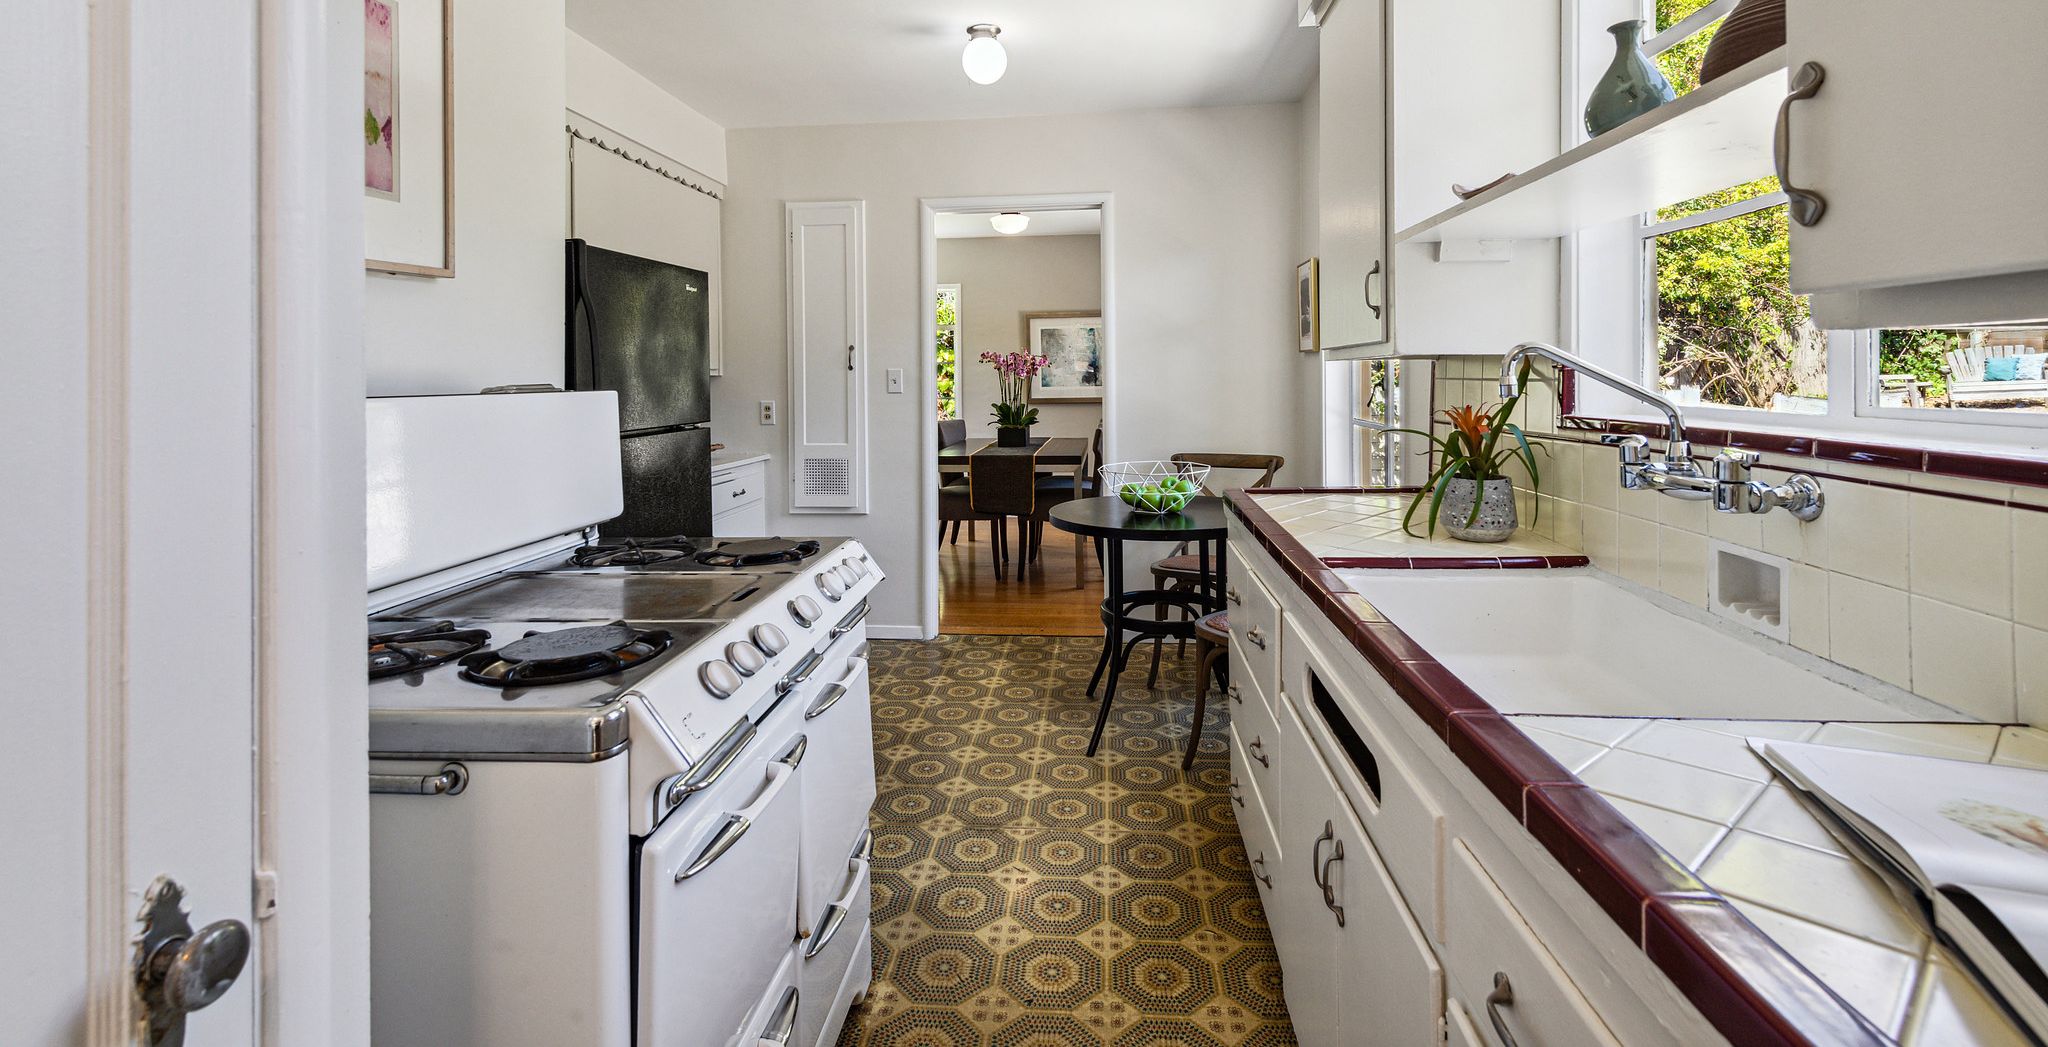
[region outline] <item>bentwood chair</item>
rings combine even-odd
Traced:
[[[1208,466],[1213,470],[1260,470],[1258,480],[1244,486],[1255,488],[1268,486],[1285,463],[1284,456],[1265,454],[1213,452],[1177,453],[1170,457],[1173,462]],[[1213,579],[1202,574],[1200,557],[1188,553],[1186,543],[1181,543],[1171,555],[1154,562],[1151,568],[1155,589],[1174,591],[1199,588],[1213,583]],[[1147,687],[1155,685],[1163,641],[1160,637],[1155,640]],[[1186,640],[1180,640],[1176,652],[1185,654]],[[1156,613],[1165,614],[1166,605],[1161,604]]]

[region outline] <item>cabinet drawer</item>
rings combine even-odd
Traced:
[[[1458,994],[1474,1004],[1473,1023],[1485,1044],[1507,1047],[1493,1027],[1496,1014],[1518,1047],[1571,1047],[1618,1044],[1590,1005],[1462,840],[1451,846],[1445,885],[1450,939],[1444,960]]]
[[[1258,780],[1246,770],[1245,764],[1253,762],[1244,756],[1236,724],[1230,726],[1233,781],[1230,786],[1233,814],[1243,839],[1247,861],[1251,863],[1253,874],[1264,890],[1270,891],[1280,866],[1279,838],[1272,816],[1277,795],[1262,793]]]
[[[1281,614],[1277,599],[1252,569],[1253,557],[1239,544],[1229,554],[1234,568],[1229,574],[1226,596],[1231,636],[1230,667],[1233,680],[1244,679],[1256,682],[1265,696],[1272,698],[1279,694],[1278,670]]]
[[[1246,678],[1237,685],[1243,698],[1231,702],[1231,755],[1234,771],[1255,782],[1261,796],[1267,799],[1272,829],[1277,833],[1283,829],[1277,808],[1270,806],[1280,795],[1282,776],[1282,732],[1271,705],[1257,684]]]
[[[765,497],[764,474],[759,464],[714,473],[712,477],[712,515],[720,515],[738,508],[762,502]]]
[[[1301,633],[1290,618],[1283,629],[1283,699],[1296,709],[1310,748],[1317,752],[1393,874],[1416,919],[1440,942],[1444,933],[1442,890],[1445,820],[1442,807],[1424,788],[1388,732],[1368,712],[1371,695],[1361,695],[1337,672],[1319,644]]]

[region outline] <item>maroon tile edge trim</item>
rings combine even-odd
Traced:
[[[1375,557],[1343,556],[1323,558],[1323,564],[1332,569],[1436,569],[1477,568],[1532,569],[1581,567],[1591,564],[1589,557],[1574,554],[1553,556],[1507,556],[1495,558],[1445,557]]]
[[[1814,978],[1723,900],[1711,899],[1654,899],[1645,910],[1643,951],[1731,1043],[1747,1045],[1814,1045],[1867,1047],[1893,1042],[1858,1012]]]
[[[1890,1043],[1866,1020],[1592,790],[1587,788],[1443,665],[1345,586],[1332,570],[1347,563],[1317,560],[1247,495],[1286,492],[1284,488],[1228,491],[1225,502],[1315,606],[1387,680],[1419,718],[1616,922],[1715,1028],[1735,1044],[1876,1045]],[[1433,558],[1406,558],[1407,565],[1420,566]],[[1354,489],[1325,489],[1335,493],[1364,493]],[[1541,558],[1580,561],[1585,557]]]
[[[2048,487],[2048,461],[2020,454],[1919,449],[1911,446],[1832,438],[1822,434],[1804,434],[1726,429],[1699,428],[1687,430],[1694,443],[1711,446],[1725,446],[1799,457],[1812,457],[1834,461],[2027,486]],[[1668,427],[1663,424],[1571,415],[1561,418],[1560,427],[1575,432],[1639,434],[1655,439],[1668,438]]]

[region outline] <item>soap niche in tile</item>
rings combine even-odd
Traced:
[[[1708,549],[1709,564],[1707,569],[1710,608],[1714,614],[1730,619],[1781,642],[1789,642],[1789,591],[1791,571],[1789,560],[1711,539]]]

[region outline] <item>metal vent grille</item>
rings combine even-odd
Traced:
[[[849,460],[844,458],[805,458],[804,463],[804,494],[812,496],[851,496],[851,473]]]

